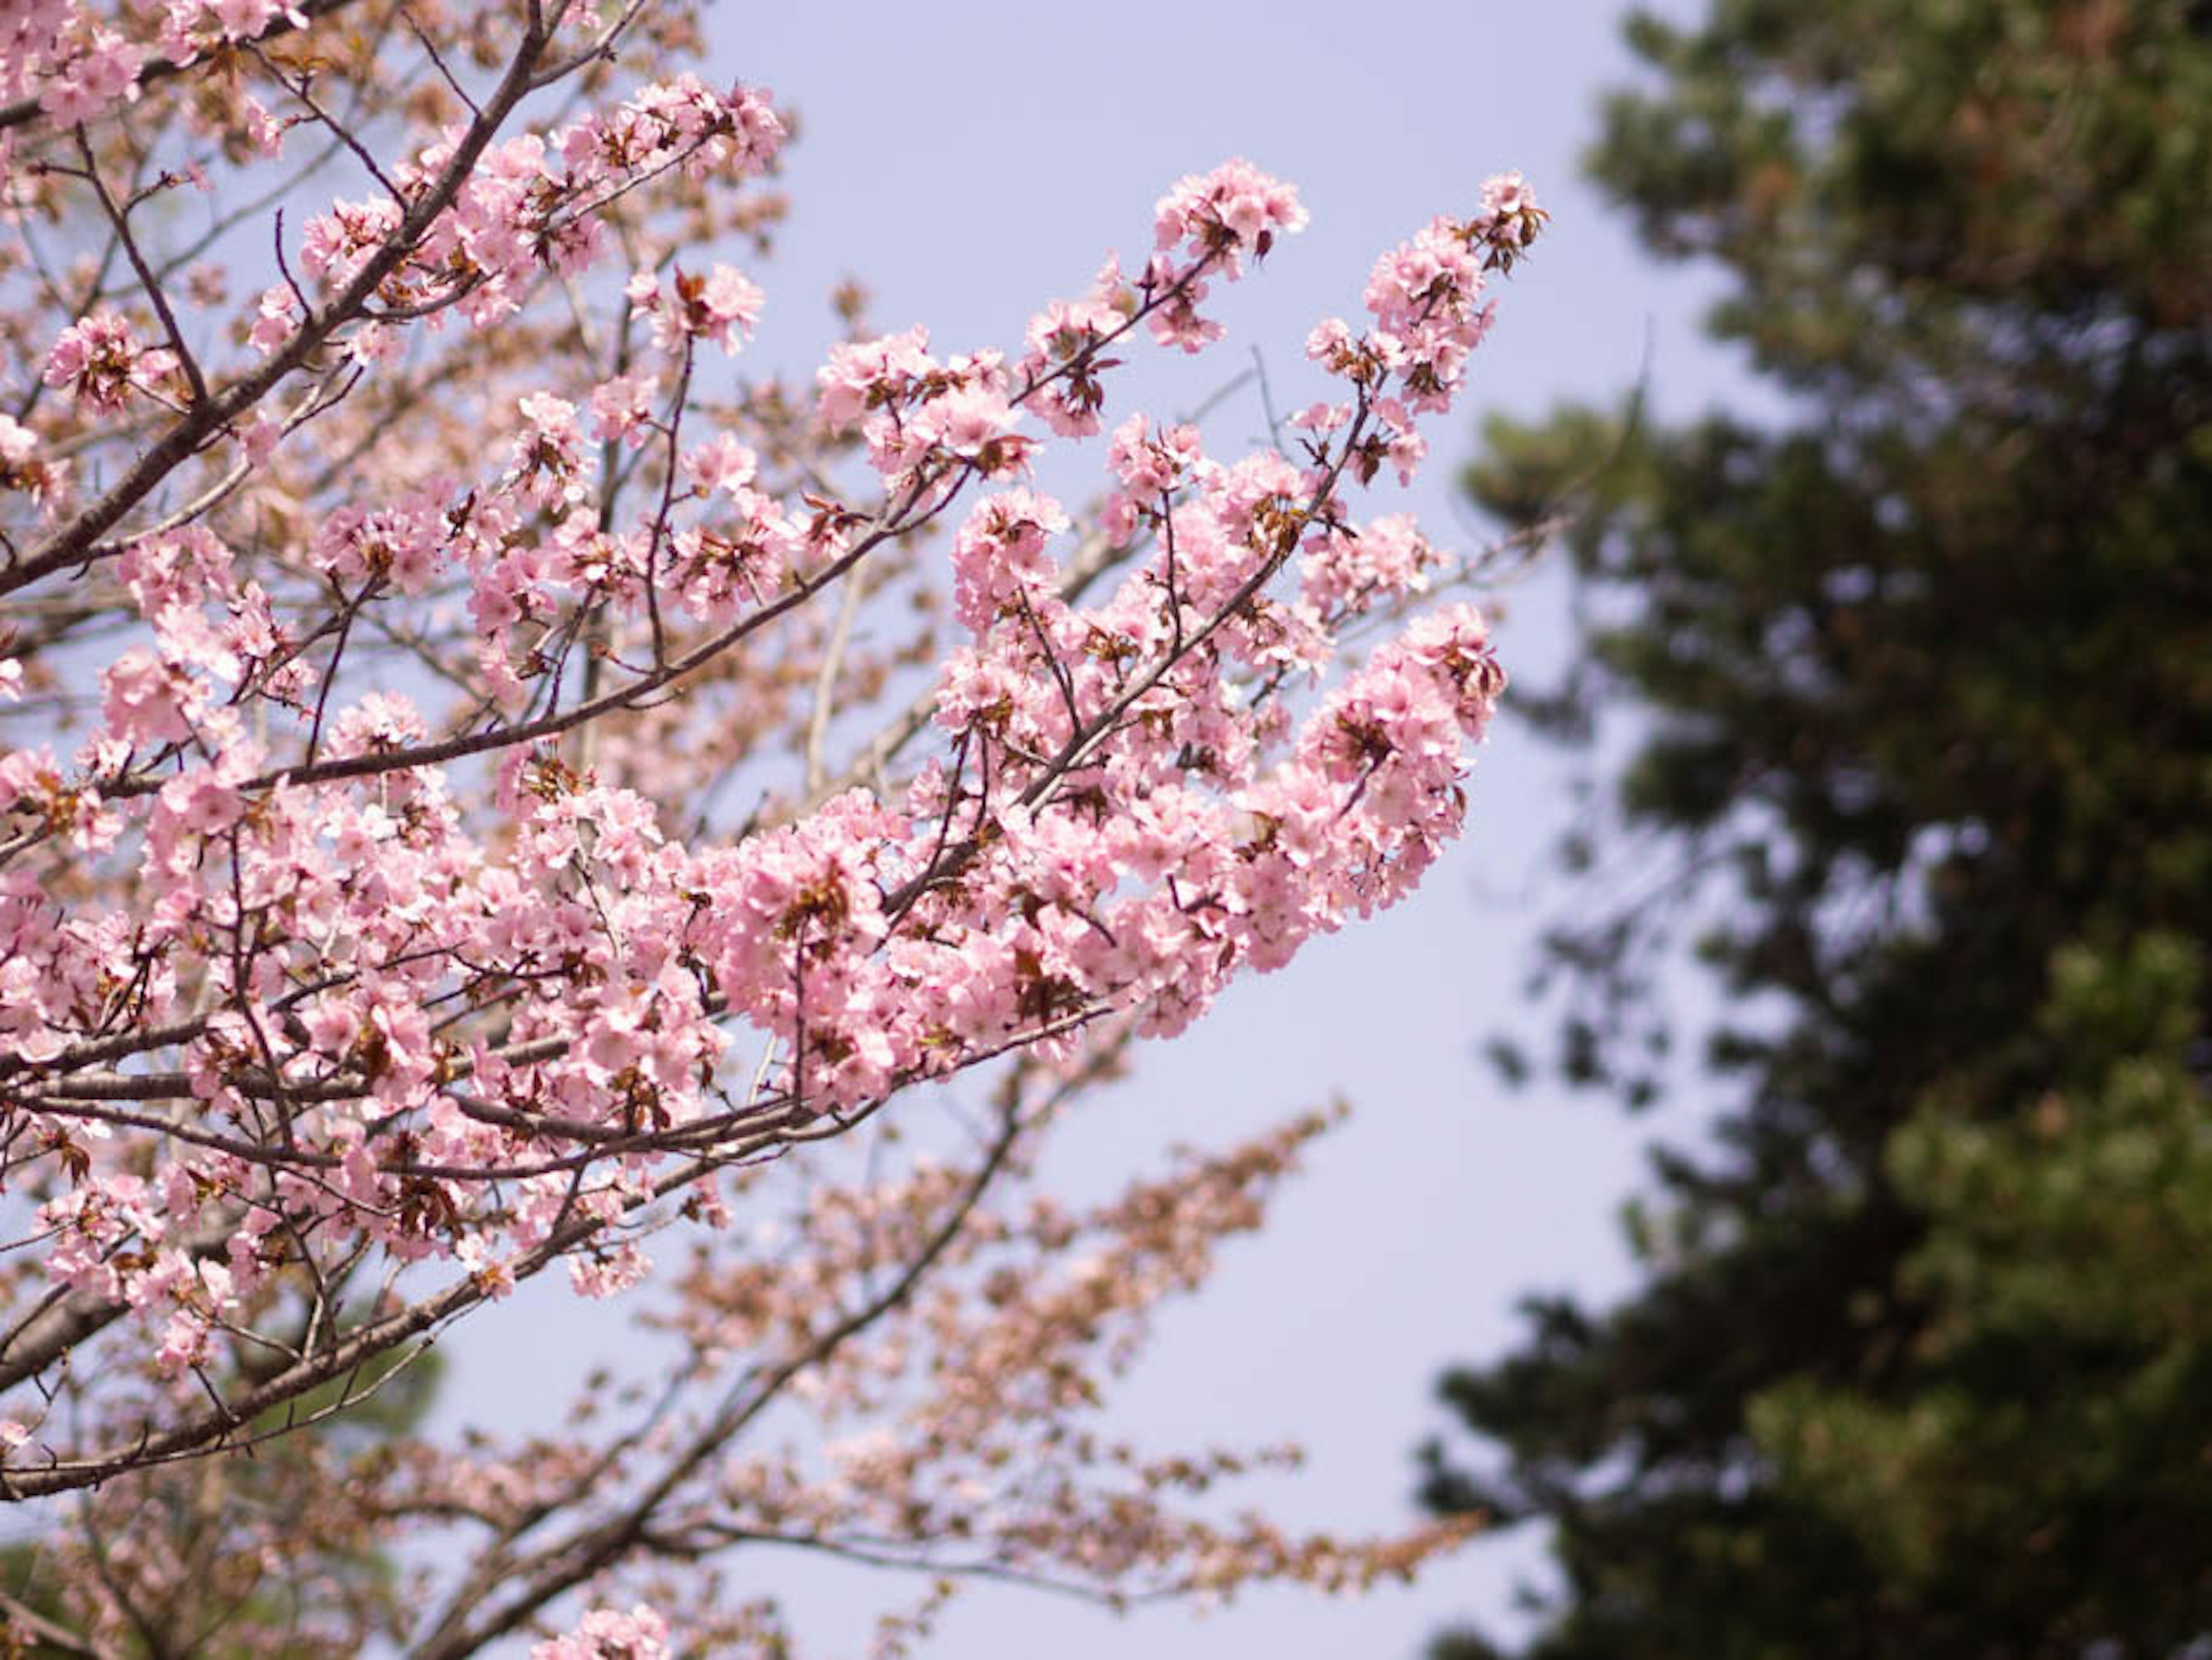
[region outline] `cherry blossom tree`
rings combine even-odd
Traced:
[[[0,1497],[40,1518],[36,1590],[7,1589],[15,1634],[60,1652],[352,1652],[376,1636],[439,1657],[535,1636],[547,1656],[790,1651],[777,1609],[724,1584],[733,1553],[770,1544],[918,1571],[923,1590],[878,1631],[895,1651],[965,1577],[1008,1578],[1121,1602],[1284,1578],[1340,1589],[1411,1571],[1463,1527],[1358,1541],[1297,1537],[1205,1502],[1211,1487],[1283,1449],[1157,1456],[1109,1440],[1088,1416],[1164,1300],[1194,1288],[1224,1238],[1251,1229],[1325,1116],[1170,1164],[1101,1203],[1056,1202],[1033,1178],[1049,1131],[1146,1037],[1181,1032],[1233,978],[1407,895],[1464,817],[1462,779],[1504,681],[1475,610],[1431,597],[1472,573],[1401,515],[1358,516],[1359,486],[1415,471],[1493,313],[1484,289],[1532,244],[1545,216],[1515,174],[1379,259],[1361,324],[1322,322],[1304,351],[1332,389],[1249,455],[1211,456],[1193,424],[1109,407],[1113,370],[1147,345],[1196,354],[1223,332],[1208,304],[1305,222],[1294,190],[1238,160],[1177,182],[1156,205],[1151,251],[1036,312],[1012,355],[849,325],[808,387],[742,377],[787,126],[767,94],[683,73],[700,27],[685,7],[563,0],[471,9],[430,0],[14,0],[0,25]],[[438,1337],[552,1268],[586,1298],[637,1291],[663,1371],[595,1383],[561,1433],[448,1444],[337,1432],[403,1390]],[[1100,466],[1097,498],[1070,508],[1039,484],[1060,449]],[[395,1566],[394,1546],[427,1536],[436,1564]]]

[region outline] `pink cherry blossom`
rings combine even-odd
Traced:
[[[155,387],[175,367],[175,358],[169,351],[142,346],[127,320],[111,311],[93,313],[64,329],[48,354],[41,377],[46,386],[64,389],[91,410],[111,412],[124,409],[133,390]]]
[[[0,1368],[0,1494],[84,1504],[52,1578],[88,1649],[128,1643],[134,1587],[192,1585],[150,1515],[204,1515],[221,1534],[240,1651],[471,1650],[526,1632],[547,1658],[774,1651],[773,1612],[708,1593],[690,1566],[741,1537],[871,1554],[893,1567],[1047,1578],[1102,1596],[1221,1594],[1260,1579],[1349,1589],[1449,1549],[1459,1529],[1307,1540],[1190,1498],[1279,1450],[1139,1455],[1085,1420],[1166,1298],[1200,1285],[1221,1241],[1253,1227],[1320,1123],[1302,1120],[1073,1207],[1035,1189],[1049,1130],[1150,1039],[1184,1031],[1244,976],[1286,969],[1310,941],[1407,897],[1467,818],[1470,767],[1504,684],[1480,615],[1443,591],[1467,569],[1363,487],[1419,471],[1544,212],[1513,174],[1374,262],[1363,318],[1314,329],[1288,433],[1248,447],[1130,400],[1127,360],[1217,343],[1221,285],[1254,277],[1307,217],[1294,189],[1240,159],[1175,183],[1153,209],[1149,244],[1008,313],[1005,348],[906,327],[833,345],[809,380],[724,364],[760,325],[785,125],[766,94],[691,73],[692,15],[647,7],[406,8],[380,26],[283,0],[27,1],[0,19],[17,342],[37,373],[0,435],[0,1181],[22,1213],[0,1277],[27,1310]],[[557,1432],[263,1459],[252,1505],[222,1498],[228,1459],[398,1377],[427,1343],[540,1280],[649,1310],[672,1369],[650,1402],[600,1390]],[[421,1631],[368,1631],[327,1563],[374,1561],[428,1516],[493,1554],[424,1568]],[[880,1128],[880,1169],[845,1158]]]
[[[39,100],[42,111],[56,121],[66,125],[94,119],[119,102],[135,100],[138,94],[137,76],[144,56],[143,49],[115,30],[94,26],[82,33],[52,70]]]
[[[626,1613],[604,1608],[591,1609],[572,1633],[532,1646],[531,1660],[667,1660],[672,1654],[666,1624],[655,1609],[640,1603]]]

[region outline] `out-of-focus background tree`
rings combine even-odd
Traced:
[[[1717,258],[1733,279],[1711,321],[1788,400],[1784,419],[1639,420],[1633,403],[1492,426],[1468,488],[1507,522],[1567,512],[1583,621],[1573,669],[1523,710],[1563,745],[1632,728],[1626,766],[1593,762],[1590,824],[1564,851],[1583,874],[1543,969],[1560,1035],[1555,1053],[1499,1056],[1642,1103],[1670,1088],[1709,1102],[1716,1134],[1656,1158],[1650,1193],[1628,1215],[1643,1284],[1613,1306],[1534,1300],[1517,1348],[1443,1381],[1465,1433],[1429,1450],[1425,1497],[1437,1509],[1549,1523],[1563,1578],[1522,1652],[1547,1657],[1812,1654],[2163,1655],[2212,1639],[2212,7],[2176,0],[1717,0],[1701,27],[1631,26],[1656,81],[1610,100],[1590,167],[1660,255]],[[1693,950],[1726,1002],[1720,1024],[1669,1019],[1663,994]],[[1500,1651],[1470,1632],[1438,1643],[1455,1660]]]
[[[385,1359],[358,1377],[327,1384],[289,1409],[294,1420],[313,1420],[350,1398],[352,1402],[310,1429],[280,1436],[289,1408],[274,1408],[250,1426],[259,1440],[251,1456],[170,1462],[92,1492],[58,1522],[63,1536],[34,1535],[0,1543],[0,1609],[35,1660],[75,1655],[241,1660],[276,1652],[288,1660],[332,1660],[357,1651],[362,1634],[397,1645],[421,1613],[409,1600],[402,1561],[371,1509],[329,1502],[332,1493],[360,1497],[432,1408],[445,1367],[445,1356],[433,1350],[404,1361]],[[85,1610],[106,1600],[68,1577],[82,1563],[134,1617],[121,1632],[87,1637]],[[226,1390],[251,1385],[251,1376],[233,1373],[218,1380]]]

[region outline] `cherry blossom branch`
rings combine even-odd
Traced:
[[[501,1589],[514,1591],[505,1607],[470,1622],[454,1616],[473,1613],[481,1590],[474,1587],[433,1627],[416,1651],[421,1660],[459,1660],[527,1622],[552,1600],[592,1578],[650,1540],[653,1514],[687,1481],[759,1418],[795,1378],[819,1365],[858,1335],[904,1304],[963,1229],[979,1201],[1009,1160],[1028,1120],[1010,1105],[985,1156],[951,1211],[884,1292],[839,1317],[802,1349],[771,1368],[750,1390],[738,1393],[698,1431],[646,1488],[615,1516],[571,1534],[523,1559],[500,1560]],[[1047,1112],[1073,1091],[1073,1079],[1056,1090]]]
[[[254,40],[256,44],[270,41],[343,9],[356,0],[297,0],[289,10],[277,13],[269,26]],[[0,106],[0,131],[34,123],[46,115],[37,97],[24,97]],[[137,72],[137,84],[141,88],[156,84],[188,70],[198,59],[181,61],[161,58],[145,64]]]
[[[1421,459],[1416,418],[1445,407],[1484,325],[1480,275],[1526,240],[1537,211],[1510,180],[1376,265],[1367,334],[1324,324],[1307,356],[1349,394],[1269,424],[1276,447],[1217,461],[1191,429],[1124,423],[1108,447],[1116,487],[1082,529],[1033,485],[1041,447],[1099,430],[1121,342],[1198,350],[1220,332],[1203,303],[1304,221],[1292,192],[1240,161],[1176,183],[1154,213],[1155,252],[1032,317],[1021,354],[933,355],[921,331],[835,347],[808,400],[768,383],[718,400],[702,344],[734,351],[755,325],[759,289],[699,252],[718,234],[761,240],[780,122],[760,95],[673,75],[607,102],[596,65],[684,46],[689,19],[526,17],[490,27],[394,6],[311,65],[254,48],[270,0],[99,16],[64,0],[32,63],[67,124],[21,133],[23,222],[78,215],[92,286],[27,242],[17,271],[41,389],[0,423],[0,584],[25,594],[27,629],[0,645],[0,689],[39,742],[0,754],[0,1165],[25,1217],[0,1272],[17,1310],[0,1342],[0,1383],[33,1409],[0,1421],[0,1497],[80,1493],[88,1530],[67,1606],[163,1625],[120,1496],[233,1480],[222,1458],[357,1398],[460,1320],[559,1262],[584,1295],[625,1290],[663,1229],[722,1230],[780,1187],[802,1189],[807,1298],[780,1304],[772,1266],[720,1245],[672,1304],[689,1354],[638,1420],[579,1438],[504,1497],[394,1454],[345,1508],[368,1552],[410,1515],[473,1516],[490,1530],[431,1620],[435,1647],[520,1632],[580,1585],[771,1535],[892,1560],[1090,1584],[1061,1456],[1019,1441],[1056,1423],[1051,1390],[1117,1368],[1159,1288],[1195,1283],[1216,1236],[1245,1225],[1284,1148],[1146,1192],[1097,1220],[1116,1285],[1048,1270],[1072,1239],[1048,1215],[957,1219],[1012,1164],[1012,1113],[952,1171],[907,1170],[878,1137],[854,1187],[810,1185],[797,1151],[912,1116],[892,1101],[1004,1059],[1020,1079],[1187,1024],[1240,971],[1279,966],[1310,936],[1401,897],[1461,821],[1460,776],[1499,684],[1479,618],[1439,607],[1333,678],[1338,642],[1393,614],[1442,557],[1398,518],[1355,526],[1339,491]],[[939,1475],[988,1455],[1041,1530],[979,1535],[974,1557],[745,1451],[765,1499],[723,1511],[722,1453],[817,1383],[854,1414],[888,1411],[897,1356],[919,1339],[953,1379],[1018,1353],[1003,1419],[949,1389],[923,1402]],[[237,374],[178,326],[183,307],[228,304],[224,276],[150,243],[140,204],[210,166],[225,204],[292,132],[381,185],[276,238],[275,283],[227,324],[259,364]],[[1193,1565],[1342,1584],[1382,1562],[1178,1521],[1146,1498],[1110,1590],[1210,1584]],[[152,40],[205,41],[286,106],[158,99],[143,125],[107,119]],[[557,124],[506,132],[521,96],[574,74]],[[711,794],[737,782],[764,804],[732,835]],[[829,483],[861,455],[879,483],[866,497]],[[950,611],[922,593],[948,540]],[[1137,1473],[1149,1495],[1187,1482],[1172,1462]],[[945,658],[927,702],[903,700],[932,658]]]
[[[339,328],[360,316],[381,283],[400,266],[454,198],[490,141],[530,88],[530,75],[550,41],[533,0],[530,21],[501,79],[434,178],[410,202],[397,228],[327,305],[304,316],[289,338],[263,363],[198,403],[93,503],[23,558],[0,569],[0,598],[81,562],[119,553],[120,547],[95,545],[99,536],[116,525],[210,437],[249,410],[286,377],[307,363]]]

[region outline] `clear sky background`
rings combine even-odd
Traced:
[[[1079,294],[1109,247],[1141,261],[1155,199],[1176,178],[1240,154],[1299,186],[1313,222],[1219,304],[1231,338],[1189,366],[1146,350],[1139,404],[1159,414],[1193,407],[1261,350],[1280,410],[1321,395],[1298,349],[1314,321],[1352,316],[1372,258],[1440,211],[1470,210],[1486,173],[1521,167],[1556,217],[1531,263],[1513,279],[1460,413],[1431,431],[1431,470],[1413,491],[1378,490],[1370,511],[1416,510],[1434,538],[1465,549],[1482,536],[1451,490],[1483,414],[1536,415],[1566,398],[1613,398],[1648,368],[1650,403],[1662,415],[1745,398],[1740,364],[1699,335],[1711,276],[1651,265],[1577,172],[1601,90],[1632,72],[1607,0],[1359,5],[1179,3],[1152,10],[1013,1],[755,6],[724,2],[708,11],[718,71],[772,88],[804,124],[787,168],[794,213],[763,281],[769,311],[749,368],[807,374],[834,330],[823,295],[844,274],[867,283],[878,328],[926,323],[939,351],[1016,345],[1027,315],[1049,297]],[[1310,1456],[1303,1472],[1252,1489],[1288,1522],[1353,1532],[1410,1520],[1413,1443],[1445,1425],[1431,1386],[1446,1362],[1496,1355],[1516,1336],[1515,1302],[1531,1291],[1617,1292],[1629,1272],[1613,1220],[1651,1136],[1694,1130],[1684,1116],[1626,1121],[1605,1102],[1538,1087],[1507,1095],[1476,1055],[1485,1035],[1541,1021],[1518,1000],[1535,932],[1568,901],[1545,855],[1571,810],[1562,763],[1505,721],[1470,780],[1471,832],[1399,911],[1312,946],[1288,971],[1240,985],[1191,1036],[1142,1052],[1138,1076],[1062,1132],[1055,1166],[1066,1185],[1095,1192],[1179,1140],[1215,1144],[1342,1094],[1357,1116],[1322,1144],[1264,1236],[1237,1244],[1202,1297],[1173,1309],[1109,1415],[1111,1426],[1157,1449],[1299,1438]],[[1179,1606],[1121,1617],[1047,1594],[977,1587],[956,1603],[932,1652],[955,1657],[1412,1657],[1438,1627],[1462,1614],[1511,1632],[1514,1580],[1544,1574],[1540,1541],[1502,1535],[1432,1570],[1417,1588],[1332,1602],[1296,1590],[1252,1594],[1202,1618]],[[562,1372],[548,1359],[609,1329],[562,1293],[457,1337],[445,1414],[514,1423],[551,1413]],[[1509,669],[1543,684],[1563,665],[1568,642],[1556,572],[1505,592],[1499,640]],[[813,1566],[765,1554],[730,1568],[737,1585],[787,1592],[805,1635],[857,1633],[847,1600]],[[1265,428],[1250,393],[1208,426],[1217,453]]]

